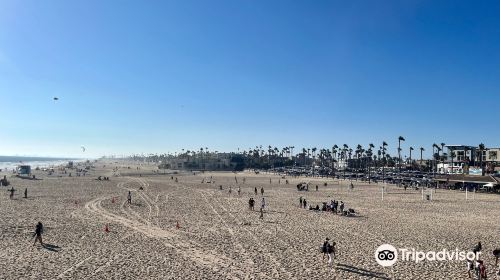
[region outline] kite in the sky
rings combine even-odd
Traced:
[[[81,146],[82,152],[85,152],[86,150],[87,149],[83,146]]]
[[[58,97],[54,97],[54,98],[52,99],[56,101],[60,99]]]

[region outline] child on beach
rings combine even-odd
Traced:
[[[33,245],[34,246],[38,240],[43,247],[44,244],[42,240],[43,226],[41,222],[38,222],[37,226],[36,224],[35,232],[33,236],[34,238],[36,235],[36,238]]]

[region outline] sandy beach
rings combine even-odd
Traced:
[[[277,175],[267,174],[221,172],[162,174],[153,173],[154,166],[124,168],[124,163],[98,162],[85,178],[57,173],[49,176],[43,171],[34,171],[38,180],[19,179],[7,174],[11,186],[0,188],[0,241],[2,245],[0,252],[0,279],[467,279],[465,262],[456,261],[436,262],[425,261],[420,263],[399,261],[392,267],[384,268],[375,261],[374,254],[377,247],[385,243],[425,251],[447,249],[470,250],[480,240],[483,246],[483,255],[490,277],[494,279],[494,258],[491,252],[500,246],[499,238],[500,196],[491,194],[470,194],[467,202],[463,192],[438,189],[433,195],[433,201],[422,201],[421,191],[388,186],[382,202],[381,197],[381,185],[356,182],[354,190],[349,190],[348,183],[324,178],[287,178],[291,184],[286,185],[284,179]],[[355,209],[358,215],[352,218],[330,213],[306,210],[299,207],[299,200],[301,196],[313,205],[341,199],[347,207]],[[320,247],[326,236],[337,243],[338,254],[332,266],[328,266],[320,251]],[[33,232],[38,221],[43,222],[45,229],[43,238],[48,247],[33,246]],[[264,188],[267,205],[263,219],[258,218],[261,194],[254,195],[254,187]],[[297,192],[296,184],[309,181],[311,189],[307,192]],[[256,199],[256,211],[248,210],[248,200],[251,196]],[[13,200],[7,191],[12,185],[17,190]],[[130,189],[132,196],[132,204],[127,204],[127,194]],[[110,176],[110,181],[95,180],[99,176]],[[28,188],[28,199],[23,198],[24,188]],[[119,176],[113,176],[113,169],[117,167]],[[241,187],[241,196],[236,192]]]

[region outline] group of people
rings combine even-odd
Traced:
[[[15,191],[14,187],[10,187],[12,188],[7,190],[9,193],[10,191],[9,197],[10,199],[14,199],[14,194],[16,190]],[[28,192],[26,187],[24,193],[24,198],[27,198]]]
[[[479,280],[487,279],[487,273],[485,264],[483,260],[479,259],[479,253],[481,252],[482,248],[481,242],[477,242],[479,243],[473,248],[472,252],[476,255],[476,259],[467,259],[467,272],[469,278],[475,278]],[[498,276],[500,276],[500,268],[498,268],[498,261],[500,257],[500,249],[498,248],[493,251],[493,255],[495,256],[495,266],[497,270],[495,273]]]
[[[317,204],[315,207],[309,204],[309,208],[307,207],[308,203],[305,198],[301,196],[299,199],[299,207],[302,208],[315,211],[330,211],[333,213],[337,214],[339,213],[346,216],[350,214],[350,213],[354,213],[354,209],[348,209],[348,211],[345,211],[345,205],[343,201],[340,201],[332,200],[329,202],[323,202],[322,208]]]
[[[239,197],[241,194],[241,187],[238,186],[237,192]],[[228,193],[231,194],[232,192],[232,188],[230,185],[229,188]],[[222,185],[219,186],[220,190],[224,189],[222,187]]]
[[[261,202],[260,213],[260,217],[258,218],[263,219],[264,217],[264,210],[266,206],[266,201],[264,197],[262,197]],[[255,209],[255,201],[253,197],[251,197],[248,202],[249,208],[250,210],[254,211]]]
[[[264,194],[264,189],[262,186],[260,190],[262,197]],[[255,195],[259,194],[258,193],[257,187],[255,187],[254,190]]]

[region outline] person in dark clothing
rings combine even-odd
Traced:
[[[481,242],[477,242],[479,243],[474,247],[473,252],[476,254],[482,250],[482,247]]]
[[[33,236],[34,238],[36,235],[36,238],[33,245],[34,246],[38,240],[43,247],[44,244],[42,240],[43,228],[43,224],[40,222],[38,222],[37,226],[36,224],[35,232]]]
[[[254,210],[254,206],[255,202],[253,198],[250,198],[249,201],[249,208],[252,210]]]
[[[127,201],[130,205],[131,203],[131,198],[132,200],[131,191],[129,191],[127,197]]]
[[[12,199],[13,199],[14,194],[15,190],[13,187],[9,190],[8,190],[10,193],[9,198]]]
[[[322,247],[323,259],[325,259],[325,257],[328,253],[328,248],[330,247],[329,238],[326,238],[326,239],[323,244]]]
[[[264,193],[264,189],[265,188],[261,187],[261,195],[265,194]]]
[[[306,199],[303,199],[303,208],[306,209],[307,207],[307,203]]]
[[[258,191],[257,193],[257,188],[255,186],[254,191],[255,195],[257,195]]]

